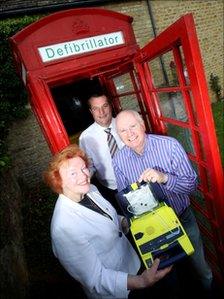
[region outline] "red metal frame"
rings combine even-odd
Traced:
[[[54,86],[61,85],[84,78],[95,76],[99,76],[108,72],[118,72],[121,64],[131,60],[139,48],[136,42],[133,30],[131,24],[133,20],[131,17],[115,12],[93,8],[86,8],[82,9],[73,9],[52,14],[28,26],[10,38],[15,61],[17,66],[17,70],[22,78],[31,96],[30,100],[33,108],[50,148],[54,154],[69,144],[69,139],[50,92],[49,88]],[[82,39],[87,39],[92,36],[98,36],[119,31],[122,32],[124,39],[124,44],[113,47],[67,57],[44,63],[41,59],[38,50],[40,47],[62,43],[68,41],[72,41]]]
[[[221,272],[224,272],[224,199],[224,187],[223,172],[212,113],[201,57],[192,14],[188,14],[181,18],[163,32],[155,39],[144,47],[136,58],[136,66],[142,81],[147,107],[153,115],[153,126],[154,132],[162,133],[166,133],[166,124],[170,123],[177,126],[189,129],[192,134],[192,139],[195,151],[195,154],[189,154],[189,158],[197,164],[199,172],[200,184],[199,188],[202,192],[204,196],[207,209],[207,213],[203,213],[199,205],[195,204],[195,208],[204,214],[205,217],[209,219],[212,230],[212,235],[205,229],[203,229],[204,234],[211,239],[214,243],[219,260]],[[147,63],[169,51],[173,51],[179,82],[179,87],[156,88],[153,83],[151,72]],[[184,102],[188,118],[188,122],[183,122],[173,119],[164,117],[161,112],[158,100],[158,92],[171,92],[174,91],[180,91],[183,95]],[[180,52],[180,46],[182,46],[186,65],[190,81],[190,85],[186,85],[185,82]],[[195,122],[193,109],[188,92],[192,92],[195,108],[197,113],[198,123]],[[204,159],[201,146],[203,144],[207,158]],[[210,252],[211,261],[215,259]],[[207,177],[209,177],[210,186],[209,186]]]

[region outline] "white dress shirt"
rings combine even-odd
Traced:
[[[100,195],[95,186],[91,185],[91,189],[88,195],[103,211],[110,215],[111,219],[82,205],[71,200],[64,195],[60,194],[56,203],[51,223],[51,233],[53,252],[63,266],[71,276],[81,283],[88,297],[92,299],[127,298],[129,292],[127,289],[127,280],[128,274],[136,275],[140,267],[140,261],[135,251],[127,239],[121,231],[120,221],[121,217],[117,215],[115,209]]]
[[[95,122],[85,130],[83,131],[79,138],[79,144],[81,148],[85,151],[88,156],[90,160],[90,171],[92,175],[95,171],[98,179],[104,186],[114,190],[117,189],[117,185],[112,165],[112,160],[109,149],[107,141],[107,134],[104,130],[107,128],[101,126]],[[114,137],[120,150],[123,146],[123,143],[116,132],[115,119],[113,118],[109,128],[111,128],[111,133]]]

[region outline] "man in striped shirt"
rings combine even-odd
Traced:
[[[212,273],[204,257],[203,247],[200,234],[197,223],[190,206],[189,194],[195,190],[197,185],[197,176],[190,163],[184,150],[177,140],[171,137],[164,136],[160,135],[146,134],[144,122],[140,115],[136,111],[130,110],[123,110],[117,116],[116,121],[116,125],[118,133],[125,146],[114,155],[113,162],[113,166],[117,184],[118,191],[121,191],[131,184],[137,181],[157,182],[164,200],[174,209],[186,231],[194,247],[195,252],[190,258],[191,261],[197,274],[197,279],[201,281],[201,286],[206,290],[210,290],[212,279]]]

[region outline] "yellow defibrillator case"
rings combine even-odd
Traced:
[[[160,258],[160,263],[159,268],[163,268],[172,264],[185,256],[191,255],[194,251],[193,247],[186,233],[172,208],[167,206],[165,203],[161,203],[152,211],[144,214],[138,217],[133,217],[129,220],[131,224],[130,228],[132,235],[138,249],[139,253],[146,268],[150,268],[155,258]]]
[[[144,184],[145,190],[140,190],[141,186],[139,184],[133,183],[129,192],[123,195],[128,199],[129,205],[126,205],[126,210],[130,211],[129,207],[131,202],[132,209],[138,211],[139,215],[134,215],[134,211],[129,218],[130,224],[130,230],[142,260],[146,268],[150,268],[153,262],[158,257],[160,260],[159,268],[167,267],[183,257],[191,255],[194,251],[194,249],[185,231],[173,209],[164,202],[159,203],[150,189],[150,184]],[[150,211],[147,211],[147,207],[149,207]],[[147,190],[148,186],[150,190]]]

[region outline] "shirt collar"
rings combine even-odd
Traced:
[[[100,126],[99,124],[95,122],[95,126],[99,128],[99,129],[103,131],[108,128],[110,128],[114,129],[114,123],[115,121],[113,117],[112,120],[109,126],[107,127]]]

